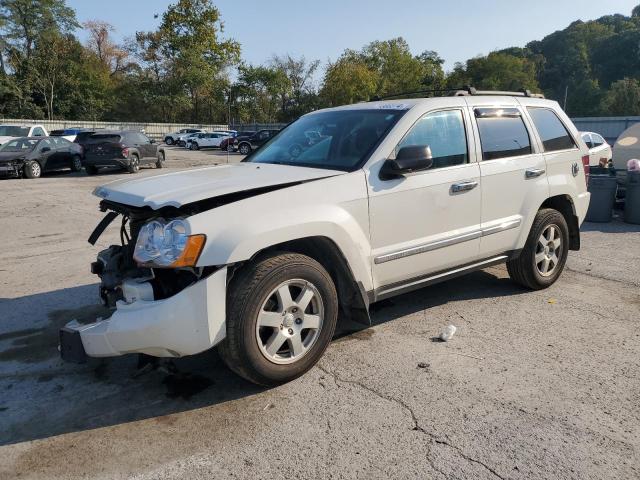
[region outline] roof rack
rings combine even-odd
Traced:
[[[451,96],[474,96],[478,95],[495,96],[515,96],[535,98],[545,98],[544,94],[536,94],[526,89],[519,91],[505,91],[483,90],[478,90],[472,86],[463,86],[444,89],[433,89],[405,92],[389,95],[372,97],[370,101],[377,101],[391,99],[411,95],[426,94],[447,93]]]

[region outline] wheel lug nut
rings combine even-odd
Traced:
[[[299,325],[302,323],[302,319],[299,318],[295,320],[295,322],[298,326]]]
[[[293,329],[289,328],[288,331],[289,334],[293,334],[293,332],[294,334]]]
[[[281,324],[279,328],[282,330],[283,329],[283,325]]]
[[[297,309],[299,308],[295,307],[293,308],[292,309],[292,313],[295,313],[299,310]]]

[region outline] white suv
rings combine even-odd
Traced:
[[[331,340],[339,316],[369,323],[369,306],[376,301],[505,261],[512,280],[530,289],[543,289],[558,280],[570,250],[580,249],[580,227],[590,202],[585,183],[589,152],[576,129],[557,103],[529,94],[491,94],[470,89],[448,97],[370,102],[313,112],[300,118],[239,164],[215,166],[130,181],[118,180],[95,190],[106,216],[90,237],[92,244],[112,219],[122,214],[122,244],[100,252],[91,270],[101,277],[101,297],[113,310],[111,317],[89,324],[69,323],[61,332],[62,358],[81,361],[87,356],[102,357],[136,352],[161,357],[177,357],[195,354],[216,346],[229,368],[257,384],[274,385],[301,375],[316,363]],[[294,156],[289,149],[308,131],[318,132],[318,142]]]

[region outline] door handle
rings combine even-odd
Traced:
[[[527,169],[525,172],[525,178],[529,179],[533,178],[537,178],[545,173],[545,169]]]
[[[459,193],[468,191],[472,190],[478,186],[478,182],[476,181],[465,181],[463,182],[457,183],[452,185],[451,188],[451,193]]]

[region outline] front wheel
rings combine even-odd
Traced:
[[[165,155],[163,151],[159,151],[157,155],[156,168],[163,168],[165,160]]]
[[[23,168],[24,176],[29,179],[39,178],[42,174],[42,170],[40,164],[36,161],[29,161],[25,163]]]
[[[234,152],[234,148],[232,144],[228,144],[226,148],[227,152],[232,153]]]
[[[165,141],[166,145],[170,145],[169,146],[174,144],[174,141],[172,137],[168,137],[164,139],[166,140]]]
[[[569,230],[564,216],[555,209],[541,209],[536,215],[524,248],[518,257],[507,262],[507,270],[512,280],[525,287],[535,290],[547,288],[557,280],[562,272],[568,256],[569,236]]]
[[[315,365],[326,349],[332,339],[337,320],[338,302],[335,286],[329,274],[318,262],[304,255],[289,253],[281,253],[265,257],[246,267],[235,277],[229,287],[227,310],[227,337],[219,346],[219,354],[229,368],[246,379],[257,384],[268,386],[284,383],[299,377]]]

